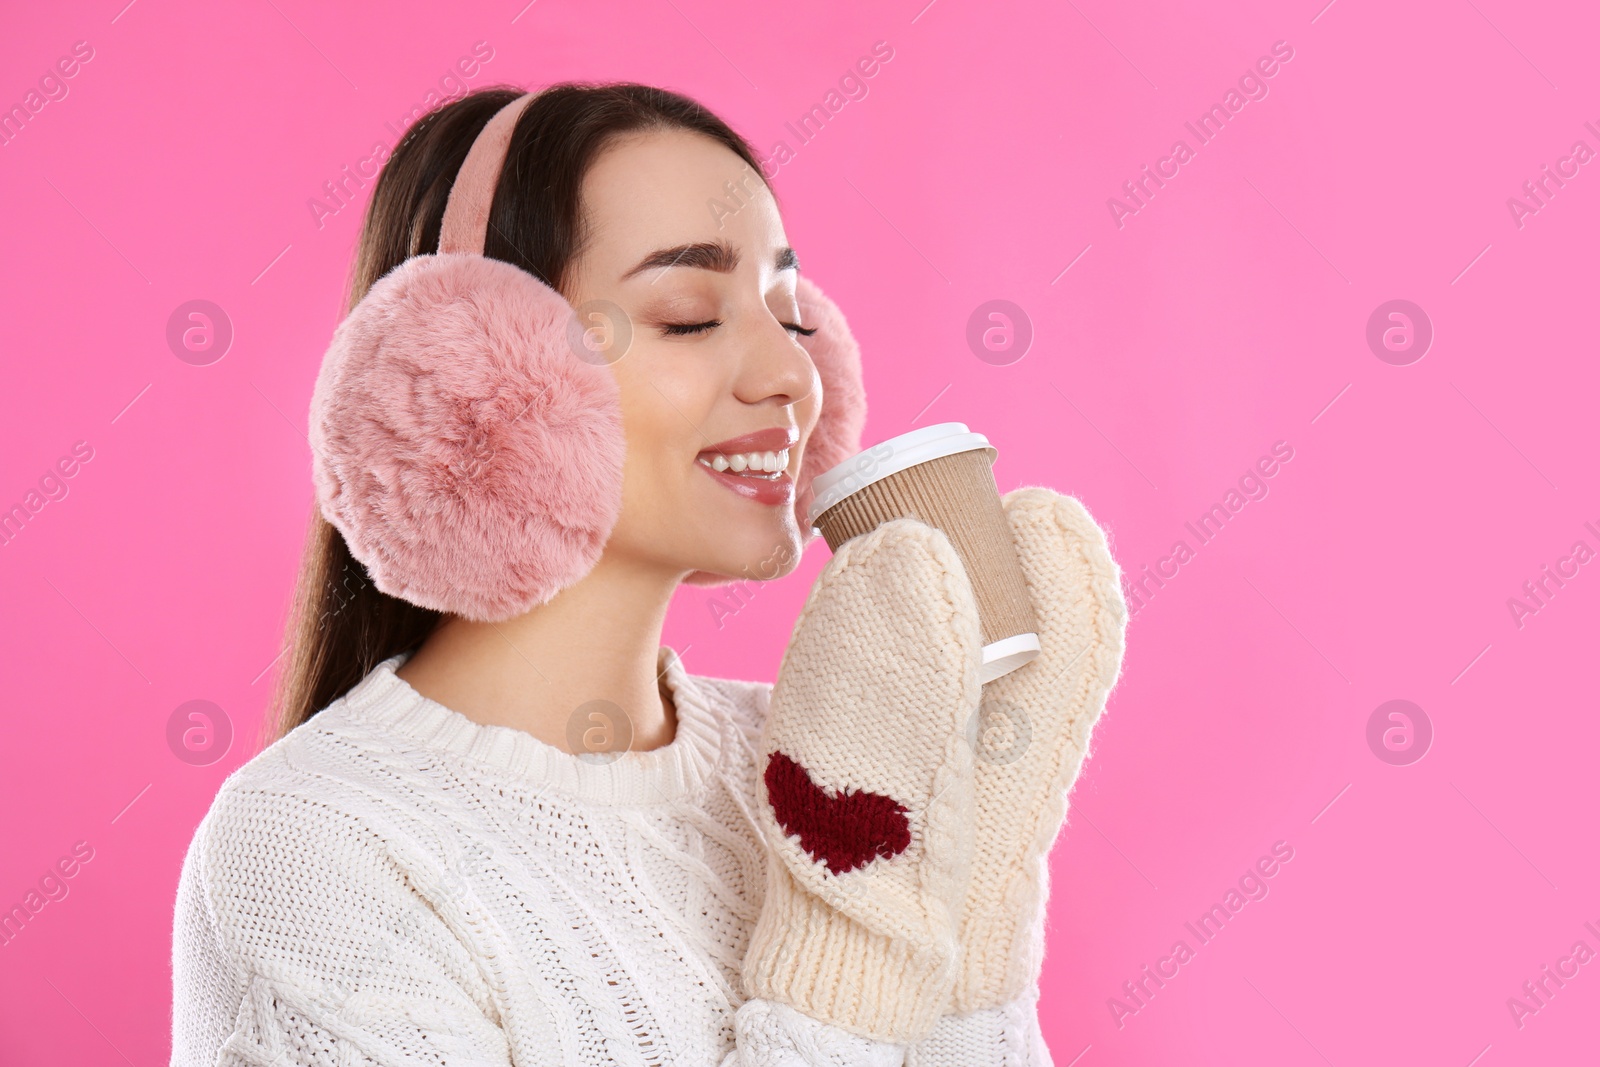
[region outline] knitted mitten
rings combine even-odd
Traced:
[[[946,1006],[959,966],[958,918],[969,875],[973,845],[973,749],[964,732],[980,701],[981,632],[972,590],[960,559],[942,531],[915,519],[894,519],[841,545],[814,585],[783,657],[759,747],[756,819],[769,850],[765,899],[742,966],[748,995],[785,1003],[812,1017],[877,1041],[911,1044],[927,1035]]]
[[[1006,1005],[1037,981],[1042,962],[1044,909],[1049,887],[1048,854],[1065,820],[1069,793],[1088,750],[1090,733],[1120,672],[1127,613],[1119,582],[1119,568],[1109,554],[1104,534],[1078,500],[1043,487],[1019,487],[1001,497],[1039,621],[1041,652],[1034,661],[987,684],[970,734],[975,746],[977,834],[972,877],[960,924],[962,970],[948,1010],[959,1014]]]

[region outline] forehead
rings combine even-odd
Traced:
[[[675,129],[633,132],[618,139],[602,151],[584,177],[582,196],[587,256],[609,261],[627,259],[629,267],[642,255],[666,245],[723,239],[751,254],[787,244],[775,200],[756,170],[731,149],[698,132]]]

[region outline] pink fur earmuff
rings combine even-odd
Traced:
[[[335,331],[313,389],[310,424],[314,482],[319,508],[381,591],[421,606],[478,621],[501,621],[526,612],[587,575],[599,558],[620,514],[625,443],[617,382],[607,363],[581,357],[569,337],[576,313],[561,295],[521,268],[482,255],[489,210],[516,121],[534,95],[529,92],[500,109],[477,136],[453,184],[444,215],[438,253],[413,256],[379,279]],[[836,306],[803,276],[797,284],[802,321],[819,329],[803,341],[824,387],[822,412],[805,448],[796,488],[796,512],[808,545],[814,536],[805,522],[812,478],[858,451],[866,413],[859,350]],[[705,586],[741,578],[697,570],[686,581]]]

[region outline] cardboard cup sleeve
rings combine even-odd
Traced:
[[[943,531],[964,565],[975,595],[984,644],[980,681],[986,683],[1028,663],[1039,655],[1038,622],[991,467],[998,452],[982,434],[969,432],[965,424],[954,422],[925,427],[875,445],[814,479],[811,522],[834,552],[846,541],[894,518],[913,517]]]

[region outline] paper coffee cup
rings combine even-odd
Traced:
[[[894,518],[913,517],[942,530],[960,557],[972,586],[982,627],[983,649],[980,681],[986,683],[1026,664],[1039,654],[1038,622],[992,470],[997,451],[986,438],[958,421],[924,427],[889,439],[859,453],[815,478],[808,521],[834,551],[848,540]]]

